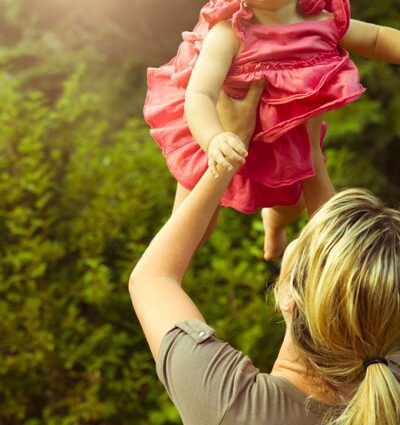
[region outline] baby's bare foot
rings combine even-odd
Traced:
[[[287,243],[286,233],[284,228],[274,228],[270,226],[269,213],[269,209],[265,207],[262,211],[262,216],[265,234],[264,245],[264,259],[267,261],[271,261],[275,260],[280,257],[283,253],[286,247]]]

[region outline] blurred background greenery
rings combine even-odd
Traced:
[[[129,273],[151,238],[170,214],[175,185],[166,168],[161,152],[151,138],[141,115],[146,88],[146,67],[163,65],[175,54],[183,30],[192,30],[203,0],[0,0],[0,425],[79,424],[181,424],[179,417],[155,375],[154,364],[132,309],[127,288]],[[276,267],[262,263],[262,229],[259,215],[248,216],[224,209],[217,231],[198,254],[185,282],[187,289],[219,336],[250,355],[262,371],[269,371],[282,337],[281,318],[275,313],[272,297],[264,298],[264,282],[276,278]],[[360,186],[369,188],[393,206],[398,207],[400,175],[397,161],[400,156],[400,75],[398,67],[354,58],[361,69],[362,81],[369,91],[361,100],[343,110],[328,114],[329,126],[326,151],[330,173],[337,187]],[[365,4],[362,0],[352,0],[353,18],[399,28],[400,13],[399,0],[382,0]],[[292,237],[306,221],[305,217],[289,230]]]

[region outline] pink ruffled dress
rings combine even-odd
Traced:
[[[192,190],[207,168],[207,155],[193,138],[184,115],[185,90],[206,36],[211,27],[221,20],[228,20],[242,41],[244,47],[235,58],[223,85],[225,92],[234,98],[241,98],[246,94],[249,85],[253,80],[266,79],[267,83],[259,103],[255,131],[250,142],[247,160],[234,177],[222,199],[221,205],[228,206],[244,213],[251,213],[262,207],[295,204],[301,194],[301,180],[315,175],[309,136],[306,125],[307,120],[324,112],[342,107],[359,98],[365,89],[360,83],[359,72],[346,51],[337,45],[347,31],[350,20],[349,0],[299,0],[299,5],[307,13],[320,13],[324,9],[332,13],[332,18],[318,21],[307,21],[284,25],[267,25],[254,22],[251,8],[239,0],[211,0],[201,8],[200,18],[192,32],[183,32],[177,55],[168,63],[158,68],[147,68],[148,90],[144,106],[144,117],[150,128],[151,135],[161,147],[169,169],[178,182],[188,189]],[[326,133],[326,123],[324,123],[321,139],[321,146]]]

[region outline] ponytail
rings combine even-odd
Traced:
[[[365,377],[357,389],[353,397],[342,412],[339,417],[328,422],[329,425],[400,425],[400,384],[397,380],[394,374],[387,365],[380,363],[370,365],[366,370]]]

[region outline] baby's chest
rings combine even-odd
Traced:
[[[277,65],[296,61],[300,62],[321,56],[322,55],[337,54],[338,43],[337,36],[333,33],[323,33],[312,31],[303,31],[300,37],[296,32],[282,32],[276,30],[264,31],[259,34],[253,32],[240,40],[240,45],[237,53],[232,63],[232,68],[249,63],[272,63]]]

